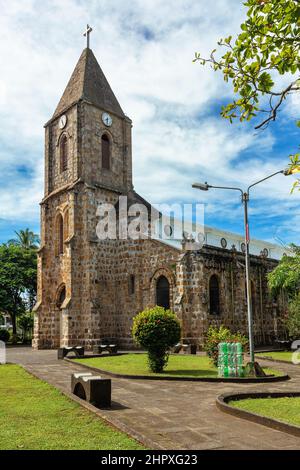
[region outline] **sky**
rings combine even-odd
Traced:
[[[190,185],[196,181],[217,185],[246,187],[253,182],[287,166],[289,154],[298,151],[299,133],[294,121],[299,117],[300,98],[295,96],[288,99],[280,114],[280,119],[263,132],[254,131],[254,123],[232,124],[220,117],[220,106],[231,101],[233,96],[231,86],[225,83],[220,74],[192,62],[196,51],[207,57],[221,37],[238,34],[241,23],[245,17],[245,9],[240,0],[139,0],[9,0],[0,0],[0,54],[1,62],[0,87],[0,243],[14,237],[14,231],[28,227],[39,233],[39,203],[43,196],[44,146],[44,125],[52,115],[82,51],[86,44],[83,34],[87,22],[93,27],[91,46],[124,111],[133,121],[133,166],[135,190],[152,203],[182,203],[201,202],[205,204],[205,223],[216,228],[243,233],[243,209],[237,192],[212,190],[205,193],[193,190]],[[280,175],[256,187],[251,194],[250,219],[252,237],[282,244],[299,243],[300,227],[300,192],[289,194],[294,178]]]

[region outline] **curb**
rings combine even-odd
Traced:
[[[286,361],[278,359],[279,360],[269,357],[271,356],[258,356],[259,359],[277,363],[285,364],[291,366],[296,366],[296,367],[300,364],[294,364],[294,363],[290,361]]]
[[[116,378],[138,380],[150,380],[173,381],[198,382],[230,383],[268,383],[285,381],[290,379],[289,375],[273,376],[261,378],[232,378],[204,377],[198,377],[177,377],[165,376],[131,375],[121,374],[110,372],[106,370],[83,364],[82,361],[78,364],[86,368],[95,372],[104,374],[110,377]],[[76,363],[76,359],[64,358],[64,361],[69,362],[73,364]],[[88,359],[89,357],[85,358]]]
[[[216,400],[216,406],[223,412],[239,418],[243,419],[283,432],[299,437],[300,437],[300,426],[293,425],[271,418],[260,415],[234,407],[229,404],[230,401],[236,401],[250,398],[254,399],[263,398],[272,398],[295,397],[300,397],[300,392],[253,392],[251,393],[246,393],[226,394],[219,396]]]

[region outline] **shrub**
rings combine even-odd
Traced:
[[[9,341],[10,335],[9,331],[5,329],[0,329],[0,341],[6,342],[5,343]]]
[[[22,340],[25,344],[25,342],[31,340],[32,336],[32,331],[34,322],[34,318],[32,312],[28,312],[18,317],[17,322],[19,328],[22,329]]]
[[[168,361],[169,353],[169,349],[179,342],[181,337],[181,328],[179,320],[172,311],[157,306],[151,309],[147,309],[137,315],[134,319],[132,333],[135,342],[147,350],[149,367],[151,371],[157,373],[162,372]]]
[[[207,331],[205,339],[204,348],[206,352],[212,363],[216,366],[218,365],[218,344],[222,342],[240,342],[244,348],[248,347],[248,338],[244,336],[238,332],[237,333],[233,333],[227,328],[222,325],[221,324],[220,328],[212,327],[214,326],[209,327],[208,331]]]
[[[287,317],[284,321],[284,323],[288,331],[290,337],[293,338],[298,339],[300,336],[300,294],[298,294],[294,299],[289,302],[288,308],[288,312]]]

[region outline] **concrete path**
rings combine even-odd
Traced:
[[[114,403],[113,410],[101,410],[101,414],[113,423],[120,424],[151,441],[156,448],[173,449],[196,449],[200,450],[219,449],[300,449],[300,438],[281,432],[225,414],[218,410],[215,404],[216,397],[224,393],[243,391],[300,391],[300,368],[292,365],[269,363],[270,367],[275,367],[289,374],[293,379],[285,382],[269,384],[236,384],[154,381],[118,379],[112,379],[112,396]],[[56,359],[57,351],[33,351],[29,348],[8,348],[7,361],[23,365],[25,369],[64,392],[70,392],[70,377],[73,372],[86,371],[84,367]]]

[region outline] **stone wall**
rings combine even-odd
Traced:
[[[116,194],[110,191],[93,187],[78,183],[75,188],[51,198],[42,209],[42,218],[46,229],[42,248],[39,255],[39,270],[38,303],[36,309],[36,317],[34,347],[38,348],[82,344],[89,349],[105,338],[116,338],[122,347],[133,346],[131,335],[132,320],[135,315],[146,307],[155,305],[155,281],[162,274],[168,278],[171,286],[171,308],[176,288],[176,263],[179,251],[157,241],[147,240],[99,240],[96,236],[96,228],[97,222],[96,211],[99,200],[116,204],[118,198]],[[69,219],[69,233],[65,240],[63,254],[57,255],[58,234],[55,222],[58,213],[65,214],[67,210]],[[61,309],[56,305],[60,287],[66,285],[66,300]],[[129,286],[130,276],[134,276],[135,284],[134,293],[130,293]]]
[[[80,344],[90,346],[99,340],[101,330],[112,332],[112,323],[115,311],[114,290],[108,292],[107,300],[98,298],[98,287],[103,279],[108,278],[115,289],[114,276],[116,247],[114,242],[96,244],[96,211],[98,202],[104,201],[116,204],[119,195],[132,189],[131,134],[131,122],[129,118],[113,115],[113,123],[111,128],[106,128],[102,121],[102,110],[82,100],[66,109],[64,113],[67,117],[67,123],[64,129],[59,128],[59,115],[47,123],[45,134],[45,197],[41,204],[41,247],[38,264],[38,298],[36,307],[35,330],[33,345],[37,348],[56,347],[61,345]],[[101,166],[101,138],[104,132],[109,135],[111,154],[111,170],[104,170]],[[68,170],[61,172],[60,142],[63,136],[67,136],[68,162]],[[60,214],[64,219],[64,246],[63,253],[58,253],[59,239],[58,218]],[[58,306],[59,293],[65,285],[66,299],[62,306]]]
[[[183,252],[164,243],[153,240],[99,240],[96,235],[98,204],[104,202],[111,203],[118,208],[119,195],[128,195],[131,204],[145,202],[133,191],[132,176],[131,120],[112,114],[113,124],[109,129],[102,122],[102,109],[81,100],[65,111],[68,125],[62,130],[58,126],[59,116],[47,124],[45,150],[45,197],[41,205],[41,246],[38,263],[38,298],[36,307],[34,348],[56,348],[60,346],[81,344],[89,348],[106,338],[116,339],[121,347],[133,347],[131,332],[133,317],[139,312],[156,304],[156,282],[162,274],[168,279],[170,287],[170,305],[182,322],[184,339],[202,344],[204,335],[210,324],[223,324],[234,330],[247,331],[244,261],[244,255],[232,251],[208,247],[196,252]],[[266,274],[276,265],[275,261],[251,257],[251,275],[254,297],[254,331],[257,344],[269,342],[276,335],[283,334],[280,318],[285,307],[284,300],[279,298],[275,304],[268,293]],[[220,315],[212,315],[209,311],[209,279],[214,274],[218,277],[220,288]],[[101,140],[103,133],[108,134],[111,144],[111,170],[102,169]],[[63,134],[68,139],[68,169],[61,173],[59,144]],[[64,225],[63,253],[59,253],[59,217],[63,217]],[[65,288],[65,297],[60,304],[61,294]],[[134,278],[134,293],[129,286]]]
[[[99,240],[96,236],[96,211],[99,200],[116,204],[119,196],[111,191],[92,187],[79,183],[75,189],[63,192],[50,200],[42,209],[45,226],[44,244],[39,256],[39,294],[35,341],[35,347],[57,347],[61,345],[81,344],[89,348],[106,338],[117,340],[121,347],[133,347],[131,332],[133,317],[145,308],[156,305],[156,281],[162,274],[170,281],[170,306],[182,321],[183,339],[201,344],[209,325],[224,325],[233,330],[247,334],[247,308],[245,288],[244,254],[206,246],[200,251],[182,252],[156,240]],[[255,344],[267,344],[276,336],[284,334],[280,320],[285,307],[284,300],[279,297],[275,303],[268,290],[266,276],[276,265],[277,261],[251,256],[251,278],[253,295]],[[65,213],[67,208],[69,216],[69,234],[65,241],[64,254],[56,256],[57,237],[55,218],[57,213]],[[220,315],[212,315],[209,310],[209,282],[212,275],[218,276],[220,291]],[[66,284],[66,301],[63,309],[57,308],[57,297],[61,284]],[[134,277],[134,292],[130,291],[130,276]]]
[[[102,122],[102,115],[104,110],[98,108],[87,103],[83,102],[79,106],[78,110],[81,133],[81,145],[79,158],[80,166],[80,177],[88,184],[99,185],[126,194],[128,190],[132,188],[132,173],[131,122],[129,118],[121,119],[120,117],[112,115],[113,122],[111,127],[107,128]],[[111,156],[110,160],[111,168],[108,170],[102,168],[101,141],[103,134],[109,136]]]
[[[177,267],[177,279],[178,293],[181,298],[180,304],[175,308],[181,313],[183,324],[183,335],[187,340],[202,344],[204,335],[210,325],[220,326],[221,324],[227,326],[232,331],[239,331],[247,335],[248,331],[245,274],[245,258],[243,254],[208,246],[197,252],[187,252],[181,259]],[[284,335],[285,331],[281,321],[285,308],[284,298],[273,299],[268,289],[267,282],[267,274],[277,265],[277,261],[259,257],[251,256],[251,267],[250,272],[253,296],[252,302],[253,310],[255,345],[270,344],[277,335]],[[212,275],[216,275],[219,281],[220,303],[220,315],[212,315],[209,310],[209,283]]]

